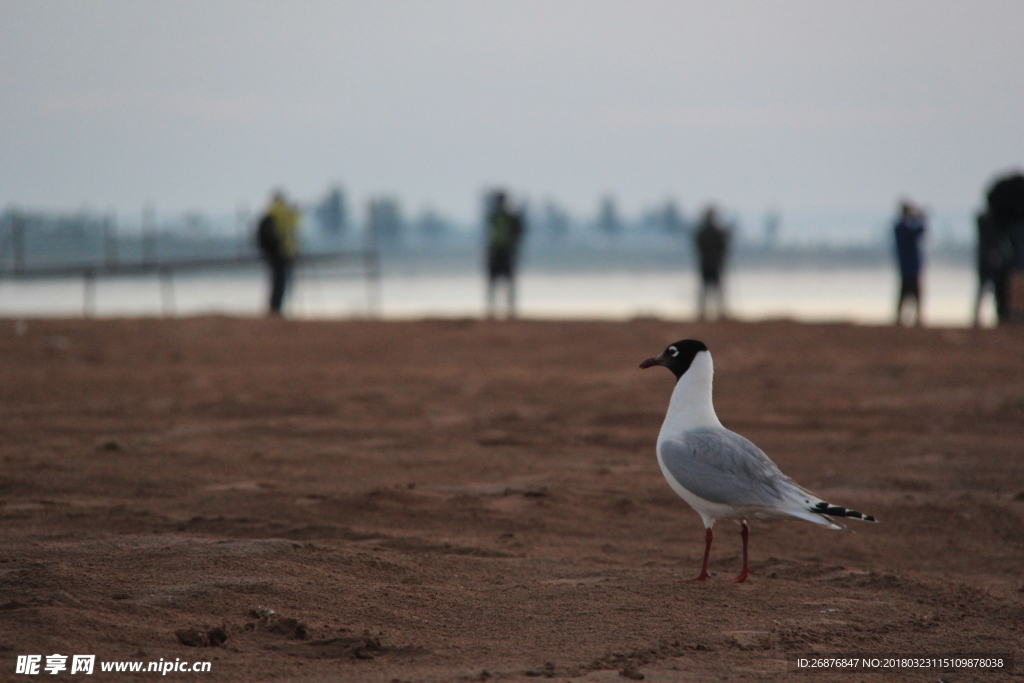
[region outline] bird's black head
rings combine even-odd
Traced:
[[[673,372],[678,380],[689,368],[697,353],[708,350],[704,343],[696,340],[689,339],[676,342],[668,346],[659,356],[647,359],[640,364],[639,368],[644,369],[657,365],[666,367]]]

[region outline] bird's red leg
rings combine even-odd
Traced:
[[[730,580],[730,582],[739,583],[744,582],[748,577],[750,573],[748,562],[748,536],[749,534],[748,527],[745,521],[742,524],[741,533],[743,552],[743,563],[741,573],[735,578]]]
[[[707,572],[710,551],[712,543],[713,537],[712,529],[707,527],[705,537],[705,549],[702,566],[699,574],[694,578],[687,581],[692,582],[705,581],[708,577],[708,570]]]

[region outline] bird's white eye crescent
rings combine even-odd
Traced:
[[[678,349],[674,346],[669,346],[668,350],[673,358],[674,357],[678,356]]]

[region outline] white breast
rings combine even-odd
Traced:
[[[672,438],[692,429],[703,427],[722,427],[714,409],[712,398],[713,364],[710,352],[702,351],[696,354],[690,367],[676,383],[659,437],[659,441],[664,438]]]

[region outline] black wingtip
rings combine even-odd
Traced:
[[[864,514],[858,511],[844,508],[845,507],[831,505],[823,501],[809,508],[810,511],[819,514],[835,517],[846,517],[873,522],[877,521],[873,516]]]

